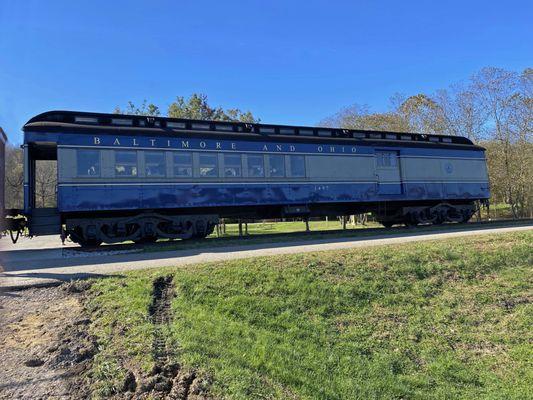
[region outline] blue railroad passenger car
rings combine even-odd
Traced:
[[[24,125],[25,175],[25,213],[31,235],[59,233],[82,245],[119,242],[124,240],[151,241],[160,238],[179,238],[204,237],[212,232],[220,217],[261,218],[324,215],[345,215],[372,211],[383,225],[464,222],[473,215],[475,202],[489,199],[489,187],[484,149],[462,137],[241,123],[63,111],[51,111],[34,117]],[[50,209],[35,208],[35,160],[57,160],[57,207]]]

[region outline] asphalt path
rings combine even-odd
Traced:
[[[521,231],[533,229],[533,224],[520,226],[492,228],[478,227],[456,231],[433,231],[429,232],[403,231],[397,233],[358,237],[333,237],[322,239],[297,240],[283,243],[230,244],[216,247],[153,252],[144,252],[137,247],[106,250],[105,246],[94,252],[82,252],[71,246],[57,248],[57,236],[23,241],[20,247],[5,245],[5,238],[1,239],[4,243],[0,256],[0,289],[5,290],[58,284],[69,280],[122,274],[126,271],[172,266],[181,266],[200,263],[276,255],[387,245],[479,235]]]

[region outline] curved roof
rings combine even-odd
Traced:
[[[39,130],[51,128],[70,131],[79,130],[110,129],[116,131],[148,131],[153,134],[157,131],[161,133],[198,132],[225,134],[240,134],[261,135],[273,137],[279,136],[283,137],[333,139],[384,140],[388,141],[403,142],[433,143],[442,145],[451,144],[476,146],[468,138],[457,136],[433,135],[414,133],[383,131],[360,130],[320,127],[280,125],[231,121],[212,121],[151,116],[146,116],[57,110],[59,111],[50,111],[34,116],[23,127],[23,131]]]

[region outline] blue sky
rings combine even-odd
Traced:
[[[0,0],[0,123],[13,143],[20,143],[20,127],[33,115],[50,109],[71,109],[108,112],[130,100],[140,102],[145,98],[165,108],[177,96],[199,92],[207,94],[211,104],[250,110],[265,122],[293,124],[313,124],[352,103],[368,104],[373,111],[386,111],[390,96],[396,92],[407,94],[427,93],[465,79],[484,66],[496,66],[517,71],[533,66],[533,2],[529,1],[263,1],[79,1]]]

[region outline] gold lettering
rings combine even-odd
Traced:
[[[154,147],[155,145],[155,140],[157,139],[149,139],[151,143],[151,146]]]
[[[351,149],[352,153],[355,153],[356,151],[356,147],[352,147]]]
[[[335,147],[334,146],[330,146],[330,152],[335,152]]]
[[[296,147],[292,145],[291,144],[289,148],[291,152],[293,152],[297,149],[294,148]]]
[[[135,137],[133,140],[133,146],[138,146],[139,144],[138,145],[137,141]]]
[[[276,150],[278,151],[282,151],[282,146],[280,145],[276,145]]]
[[[204,149],[206,147],[206,143],[203,141],[201,141],[200,144],[200,148]]]
[[[171,147],[171,143],[170,140],[167,140],[167,147]]]
[[[120,145],[119,139],[117,138],[116,138],[113,144],[116,145]]]
[[[268,151],[268,149],[267,145],[264,145],[263,147],[263,151]]]
[[[94,144],[96,145],[100,145],[101,142],[99,137],[94,137]]]
[[[216,142],[216,149],[221,149],[221,143],[220,142]]]
[[[236,150],[236,143],[231,143],[231,148],[232,150]]]
[[[323,147],[322,146],[318,146],[317,150],[319,151],[317,152],[322,152],[323,151]]]
[[[184,148],[189,148],[189,142],[187,141],[182,141],[181,143],[181,147]]]

